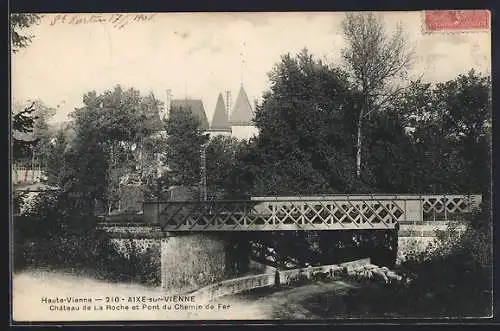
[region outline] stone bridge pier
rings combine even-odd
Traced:
[[[235,277],[245,270],[246,265],[242,267],[238,261],[241,261],[236,254],[239,250],[238,244],[230,233],[212,233],[208,232],[180,233],[167,233],[161,240],[160,251],[161,249],[161,280],[162,288],[167,289],[175,288],[194,289],[226,279]]]

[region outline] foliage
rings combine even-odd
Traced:
[[[466,231],[459,231],[456,224],[451,224],[446,231],[438,231],[435,246],[423,252],[418,252],[408,258],[400,267],[400,272],[406,274],[413,275],[414,280],[406,287],[390,294],[392,303],[381,308],[387,311],[392,311],[411,316],[449,316],[453,317],[484,316],[491,314],[492,274],[492,261],[493,257],[492,243],[491,218],[489,202],[482,204],[482,209],[466,216]]]
[[[482,207],[482,211],[478,211],[466,216],[468,227],[461,235],[454,224],[438,234],[437,247],[422,253],[417,253],[396,270],[397,274],[409,277],[409,281],[387,285],[372,283],[350,290],[344,297],[345,311],[348,317],[383,318],[445,318],[486,317],[492,315],[492,256],[491,215],[487,201]],[[308,300],[305,304],[324,318],[340,317],[334,306],[316,306]],[[314,300],[322,302],[329,302],[332,296],[338,296],[338,292],[322,294]]]
[[[16,103],[12,105],[12,134],[12,151],[15,162],[25,163],[29,160],[37,163],[43,168],[46,161],[46,151],[52,137],[52,132],[50,132],[48,122],[55,113],[54,109],[47,106],[39,99],[28,100],[28,105],[24,106]]]
[[[142,162],[141,166],[142,170],[142,182],[145,188],[144,195],[144,199],[157,200],[164,200],[167,189],[170,187],[170,183],[168,175],[168,170],[166,166],[165,151],[167,148],[167,141],[164,135],[164,123],[162,122],[161,131],[143,138],[141,157]]]
[[[386,105],[388,101],[395,99],[398,95],[400,89],[394,86],[395,78],[404,76],[411,62],[412,54],[408,49],[406,39],[400,24],[394,34],[389,38],[382,22],[371,13],[347,13],[342,25],[343,32],[348,46],[343,51],[343,56],[350,72],[351,78],[355,83],[361,94],[361,103],[357,123],[356,156],[356,176],[361,177],[363,137],[363,125],[366,120],[366,116],[372,112],[378,110]]]
[[[14,54],[22,48],[27,47],[31,42],[33,36],[29,35],[23,35],[21,31],[39,22],[41,16],[34,14],[11,14],[10,19],[11,48]],[[32,133],[35,120],[34,114],[35,110],[34,103],[15,113],[11,111],[12,116],[11,120],[12,132],[17,132],[23,134]],[[32,147],[38,141],[26,141],[12,136],[12,154],[14,159],[17,160],[27,155]]]
[[[243,148],[245,144],[244,142],[232,137],[220,136],[216,136],[211,138],[206,148],[207,183],[209,197],[220,199],[227,197],[235,191],[230,178],[231,173],[236,166],[237,156],[244,152]]]
[[[120,86],[116,86],[113,91],[106,91],[99,95],[94,91],[88,93],[83,96],[84,107],[75,110],[72,114],[74,135],[71,146],[66,152],[68,168],[71,173],[63,184],[68,190],[78,192],[91,202],[99,201],[101,205],[107,205],[108,212],[119,205],[119,190],[120,182],[126,178],[138,177],[139,183],[152,172],[146,169],[146,165],[152,167],[156,165],[155,149],[150,149],[147,140],[150,135],[161,129],[159,115],[162,105],[152,94],[143,97],[136,89],[123,90]]]
[[[415,186],[415,177],[411,175],[415,167],[415,153],[416,145],[415,147],[410,137],[405,130],[405,124],[397,110],[392,111],[379,112],[371,116],[370,121],[364,126],[365,160],[371,161],[364,168],[363,181],[372,187],[372,192],[388,193],[389,192],[404,193],[427,192],[418,190]]]
[[[40,15],[34,14],[19,13],[17,14],[11,14],[10,18],[11,46],[14,53],[18,52],[21,48],[25,48],[31,43],[33,36],[31,35],[25,35],[20,32],[23,30],[39,23],[40,19]]]
[[[199,131],[199,120],[194,116],[189,108],[180,108],[170,112],[170,117],[166,120],[167,148],[165,152],[165,156],[168,161],[169,173],[172,185],[178,185],[193,186],[198,185],[200,181],[201,151],[202,146],[208,142],[208,136]]]
[[[32,35],[25,35],[20,31],[39,23],[40,16],[35,14],[10,14],[10,25],[11,47],[13,53],[17,52],[21,49],[26,47],[30,44],[33,37]],[[34,102],[18,112],[11,108],[11,132],[20,134],[22,136],[32,133],[34,128],[36,117],[34,114],[36,111],[35,102]],[[13,135],[11,142],[12,153],[13,159],[17,161],[24,158],[32,152],[34,147],[40,142],[37,140],[28,141],[25,139],[21,139]]]
[[[373,161],[368,168],[371,184],[384,192],[416,192],[449,193],[475,192],[489,196],[490,172],[485,170],[491,163],[490,95],[491,83],[490,78],[471,71],[447,82],[434,85],[417,81],[412,83],[399,100],[382,112],[373,117],[366,129],[367,148]]]
[[[19,271],[26,267],[32,267],[56,269],[71,269],[77,272],[89,272],[96,277],[119,281],[137,281],[148,284],[159,285],[159,257],[152,251],[141,252],[132,244],[128,242],[129,254],[125,256],[112,244],[111,239],[106,233],[96,228],[97,220],[87,206],[82,206],[80,201],[77,197],[63,193],[45,193],[37,195],[32,205],[26,212],[14,218],[14,268]]]
[[[15,160],[19,160],[29,155],[32,147],[38,142],[36,141],[27,140],[16,137],[16,133],[20,133],[21,135],[25,135],[33,132],[33,128],[36,117],[33,114],[36,110],[33,103],[17,113],[13,114],[11,121],[12,125],[12,155]]]
[[[64,189],[64,184],[70,181],[68,177],[72,172],[69,167],[71,163],[69,159],[71,144],[67,130],[59,129],[44,152],[45,156],[45,165],[44,169],[47,179],[47,184],[57,186]]]
[[[238,157],[240,166],[233,178],[244,187],[250,187],[251,193],[260,195],[311,194],[331,192],[344,192],[355,190],[358,184],[352,174],[354,170],[352,159],[352,135],[348,133],[353,124],[352,112],[348,110],[355,106],[356,97],[352,95],[345,75],[341,70],[332,68],[314,59],[306,49],[295,57],[285,55],[270,74],[271,88],[263,97],[263,102],[257,107],[255,121],[260,133],[256,139],[248,143],[248,152]]]
[[[171,185],[167,174],[162,174],[158,175],[150,174],[146,179],[146,184],[144,194],[144,199],[152,201],[164,200],[168,200],[168,189]]]

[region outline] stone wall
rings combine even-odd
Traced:
[[[99,227],[106,231],[111,237],[110,241],[114,245],[118,252],[127,257],[135,253],[145,253],[149,250],[151,254],[160,256],[161,239],[163,235],[159,227],[134,224],[129,224],[128,226],[107,224],[104,224]]]
[[[112,238],[111,241],[113,245],[117,248],[117,250],[125,256],[129,256],[130,252],[145,253],[150,249],[153,252],[159,252],[161,244],[160,239],[147,239],[141,238],[143,239],[134,238],[130,239],[126,238]]]
[[[162,287],[168,289],[195,289],[225,279],[227,275],[226,256],[226,243],[221,239],[210,234],[196,233],[182,235],[178,234],[162,239],[161,246],[162,276]]]
[[[436,238],[436,231],[439,230],[443,231],[447,229],[448,225],[448,222],[427,222],[427,223],[416,225],[401,225],[398,237],[398,249],[396,263],[399,264],[406,260],[408,256],[428,250],[432,250],[436,246],[435,242]],[[459,231],[464,231],[466,226],[462,224],[456,228]]]
[[[328,274],[331,278],[336,277],[342,274],[344,269],[348,274],[352,274],[366,266],[370,266],[370,259],[362,259],[334,265],[327,265],[312,267],[278,271],[274,269],[264,273],[229,279],[209,285],[198,290],[192,295],[210,301],[223,296],[230,295],[258,288],[275,286],[280,284],[285,285],[289,285],[300,282],[304,279],[313,279],[315,277]]]

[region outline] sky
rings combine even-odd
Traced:
[[[64,121],[74,108],[82,106],[82,95],[90,91],[104,92],[119,84],[126,88],[133,87],[145,94],[152,92],[164,102],[167,98],[167,89],[171,90],[173,98],[189,97],[202,99],[210,122],[219,93],[230,90],[234,102],[242,83],[250,100],[257,100],[269,86],[268,73],[279,60],[281,55],[288,53],[295,54],[305,47],[316,57],[342,67],[341,50],[345,45],[340,26],[344,13],[320,12],[303,13],[161,13],[140,15],[132,14],[45,14],[39,24],[25,31],[34,36],[31,44],[12,56],[12,97],[14,102],[24,102],[29,99],[40,99],[48,106],[58,108],[52,122]],[[402,23],[410,44],[416,56],[409,76],[433,82],[448,80],[472,69],[489,74],[491,66],[491,36],[488,30],[463,33],[423,32],[423,12],[385,12],[376,14],[386,23],[387,31],[392,32],[398,22]]]

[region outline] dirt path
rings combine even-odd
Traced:
[[[13,317],[15,321],[77,321],[110,320],[225,320],[314,319],[319,317],[311,312],[310,307],[331,310],[342,312],[346,309],[341,295],[353,286],[343,282],[323,283],[319,282],[294,288],[283,288],[278,291],[269,289],[247,294],[242,294],[219,299],[212,303],[208,303],[197,297],[193,303],[170,303],[171,309],[163,307],[164,302],[157,307],[152,303],[140,303],[137,310],[131,309],[137,304],[128,302],[138,297],[159,298],[180,293],[166,293],[160,289],[147,287],[134,284],[112,283],[81,277],[51,272],[27,272],[13,275]],[[70,296],[85,299],[91,299],[91,303],[50,303],[46,299],[65,298],[66,302]],[[112,302],[109,306],[95,298],[119,298],[119,302]],[[73,307],[72,311],[56,309],[62,306]],[[329,298],[324,302],[314,302],[321,297]],[[330,293],[327,297],[321,293]],[[83,306],[91,308],[83,310]],[[103,310],[97,309],[101,305]]]
[[[318,282],[297,287],[282,288],[281,290],[269,293],[269,290],[257,291],[251,294],[242,294],[234,296],[234,298],[243,301],[257,305],[264,311],[270,319],[320,319],[320,316],[312,312],[310,308],[314,308],[316,312],[318,308],[327,311],[335,311],[341,314],[345,312],[346,306],[343,297],[349,289],[355,288],[354,286],[345,282],[339,281],[326,283],[322,282]],[[324,297],[321,295],[326,293],[330,295]]]

